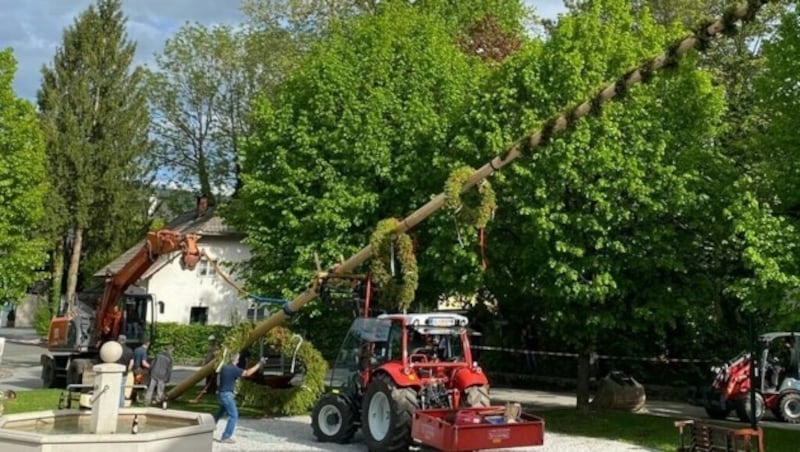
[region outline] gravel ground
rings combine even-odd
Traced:
[[[309,416],[299,416],[258,420],[248,419],[240,420],[235,435],[236,444],[225,444],[214,441],[213,452],[234,451],[270,451],[274,452],[315,451],[354,452],[367,452],[366,447],[357,433],[352,444],[342,445],[316,442],[311,431]],[[649,449],[613,441],[583,437],[569,436],[553,433],[545,433],[545,445],[536,447],[503,449],[516,452],[595,452],[652,451]],[[214,437],[219,438],[225,426],[225,419],[217,425]]]

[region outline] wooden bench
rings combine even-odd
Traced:
[[[715,452],[719,451],[730,452],[764,452],[763,430],[761,428],[755,429],[730,427],[697,420],[687,420],[674,422],[679,431],[680,444],[677,452]]]

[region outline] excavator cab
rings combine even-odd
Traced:
[[[146,338],[153,342],[155,338],[156,312],[152,295],[146,294],[138,295],[125,295],[122,301],[122,314],[120,332],[126,335],[128,344],[132,347],[140,345]]]

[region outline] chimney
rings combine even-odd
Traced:
[[[207,194],[203,194],[197,198],[196,217],[199,218],[203,216],[207,212],[209,205],[209,198]]]

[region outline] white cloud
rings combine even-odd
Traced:
[[[61,43],[63,30],[74,22],[75,18],[91,4],[93,0],[0,0],[0,48],[13,47],[18,66],[14,87],[18,95],[34,101],[41,80],[40,73],[42,66],[50,64],[57,47]],[[220,23],[230,24],[239,22],[243,19],[237,0],[123,0],[123,9],[128,18],[128,33],[130,38],[137,42],[137,65],[151,61],[153,54],[161,51],[166,40],[186,21],[208,24]]]

